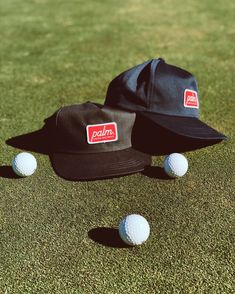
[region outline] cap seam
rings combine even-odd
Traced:
[[[114,150],[104,151],[97,151],[97,150],[93,152],[73,152],[58,150],[52,153],[56,154],[55,153],[71,154],[83,154],[81,155],[90,154],[100,154],[114,152],[121,151],[129,149],[134,149],[131,145],[126,147],[125,147],[121,149]]]
[[[199,117],[197,116],[188,116],[178,115],[174,114],[174,115],[166,113],[160,112],[156,112],[156,111],[154,112],[150,110],[146,110],[148,111],[137,111],[135,112],[140,114],[142,113],[146,113],[154,115],[154,114],[159,115],[171,117],[176,117],[176,118],[180,117],[185,118],[194,118],[199,120]]]
[[[150,72],[150,82],[149,91],[147,93],[147,106],[149,110],[151,106],[150,98],[152,93],[152,79],[153,81],[152,74],[152,66],[154,59],[151,59]]]
[[[150,88],[149,90],[151,91],[148,91],[148,109],[152,110],[151,109],[153,104],[151,97],[152,97],[153,88],[154,80],[154,75],[152,71],[154,64],[156,60],[157,59],[152,59],[151,67],[150,78]],[[158,63],[156,65],[155,70],[156,70],[159,64],[162,60],[163,59],[158,58]]]
[[[58,120],[60,112],[62,111],[63,107],[61,107],[58,111],[56,117],[56,129],[58,125]]]

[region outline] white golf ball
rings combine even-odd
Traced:
[[[148,239],[150,232],[150,227],[148,222],[143,216],[136,214],[132,214],[127,216],[123,219],[119,225],[119,234],[121,238],[126,244],[134,246],[135,245],[139,245],[146,241]]]
[[[165,172],[171,177],[175,178],[178,177],[182,177],[187,172],[188,168],[188,161],[184,155],[177,153],[173,153],[167,156],[166,156],[163,164]]]
[[[22,177],[24,177],[32,175],[35,171],[37,167],[37,162],[35,158],[32,154],[26,152],[22,152],[15,156],[15,157],[12,162],[12,167],[14,172],[18,175]]]

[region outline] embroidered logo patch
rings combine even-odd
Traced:
[[[89,144],[93,144],[109,142],[117,141],[118,139],[117,124],[114,122],[110,122],[112,123],[97,124],[93,125],[87,125],[86,129],[87,133],[87,140]]]
[[[199,105],[198,96],[197,92],[192,90],[186,89],[185,88],[184,95],[184,107],[195,108],[199,108]]]

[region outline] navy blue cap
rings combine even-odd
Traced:
[[[122,73],[112,80],[108,88],[105,103],[107,105],[125,110],[136,112],[147,120],[181,136],[202,140],[216,141],[226,139],[226,136],[220,133],[206,124],[199,120],[199,96],[197,83],[195,78],[192,74],[185,70],[175,66],[166,63],[162,58],[147,61],[128,70]]]

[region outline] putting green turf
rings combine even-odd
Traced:
[[[234,99],[235,85],[233,80],[235,59],[234,52],[234,2],[229,0],[197,1],[169,0],[165,1],[135,0],[116,1],[112,0],[86,1],[11,0],[0,2],[0,197],[0,293],[214,293],[234,293],[234,149]],[[7,171],[12,159],[20,150],[7,145],[5,141],[10,138],[42,128],[43,120],[63,105],[88,101],[103,102],[109,81],[122,71],[148,59],[161,56],[170,63],[180,66],[195,74],[199,83],[201,102],[201,119],[230,137],[230,141],[186,154],[190,165],[189,173],[181,179],[167,180],[152,178],[142,174],[94,182],[68,182],[56,176],[46,155],[34,153],[38,161],[38,170],[31,178],[13,179]],[[89,237],[91,231],[98,228],[116,228],[124,215],[137,212],[147,218],[151,227],[151,236],[144,245],[134,248],[117,248],[114,243],[108,246]],[[154,165],[161,166],[163,157],[153,157]]]

